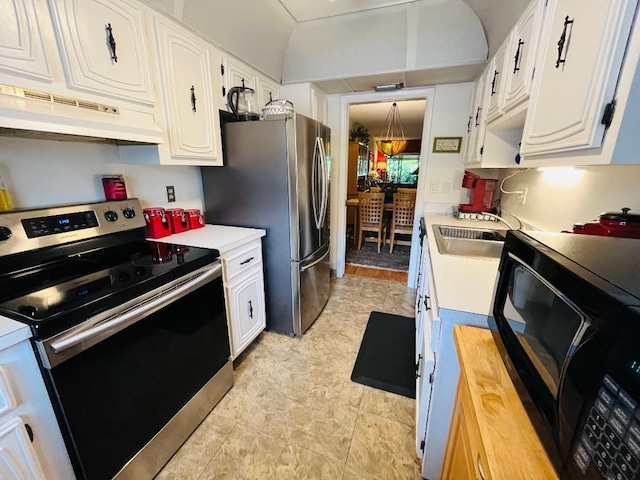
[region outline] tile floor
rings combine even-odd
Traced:
[[[348,275],[332,281],[332,295],[323,313],[301,340],[265,331],[234,363],[235,385],[159,474],[156,479],[259,479],[263,480],[300,479],[421,479],[414,443],[414,400],[351,382],[350,377],[370,311],[374,310],[412,316],[415,293],[401,282]]]

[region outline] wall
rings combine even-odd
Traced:
[[[101,179],[104,174],[124,174],[129,197],[139,197],[144,207],[151,206],[190,208],[203,208],[200,172],[198,167],[142,165],[125,165],[120,162],[117,146],[109,144],[96,144],[84,142],[66,142],[28,138],[0,137],[0,173],[3,177],[15,208],[27,208],[59,204],[101,201],[105,200]],[[165,185],[175,186],[177,202],[167,204]]]
[[[465,169],[463,163],[463,153],[466,146],[467,131],[467,124],[473,88],[472,82],[464,84],[437,86],[434,103],[430,112],[433,126],[422,154],[426,159],[426,172],[421,171],[421,176],[426,173],[426,187],[423,199],[425,211],[434,212],[451,212],[451,205],[469,202],[469,192],[461,186],[462,179]],[[433,143],[435,137],[462,137],[461,153],[433,153]]]
[[[512,213],[526,222],[540,229],[552,231],[570,230],[574,223],[583,223],[596,219],[600,213],[618,211],[623,207],[631,207],[631,213],[640,213],[640,196],[637,189],[640,184],[640,165],[609,165],[605,166],[582,167],[567,171],[551,170],[541,171],[533,169],[518,174],[506,180],[503,187],[507,191],[517,191],[527,187],[525,205],[517,204],[517,194],[501,194],[501,203],[503,211]],[[506,170],[500,173],[502,179],[518,170]],[[509,215],[504,216],[509,220]]]

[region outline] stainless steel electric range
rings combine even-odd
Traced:
[[[220,264],[217,251],[145,241],[145,223],[138,199],[0,213],[0,314],[30,325],[33,336],[32,341],[77,478],[93,479],[124,478],[152,478],[233,385],[233,377]]]

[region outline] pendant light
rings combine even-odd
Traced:
[[[392,156],[397,155],[404,151],[407,145],[400,119],[399,109],[396,103],[394,101],[386,119],[386,133],[382,131],[378,140],[375,141],[378,149],[388,156]]]

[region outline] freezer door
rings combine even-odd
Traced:
[[[309,328],[318,317],[322,311],[328,300],[330,291],[330,276],[329,247],[327,243],[316,254],[312,256],[304,262],[299,262],[299,290],[300,324],[296,326],[296,335],[300,336]]]
[[[320,134],[320,126],[316,121],[300,115],[296,115],[296,177],[299,230],[299,249],[298,256],[294,256],[293,260],[301,260],[316,252],[328,239],[328,216],[329,180],[326,150],[326,142]]]
[[[331,161],[331,152],[330,129],[326,125],[318,124],[318,136],[322,149],[321,153],[322,167],[322,173],[324,177],[324,197],[322,203],[324,211],[320,228],[320,243],[324,244],[329,242],[329,230],[330,220],[329,213],[330,183]]]

